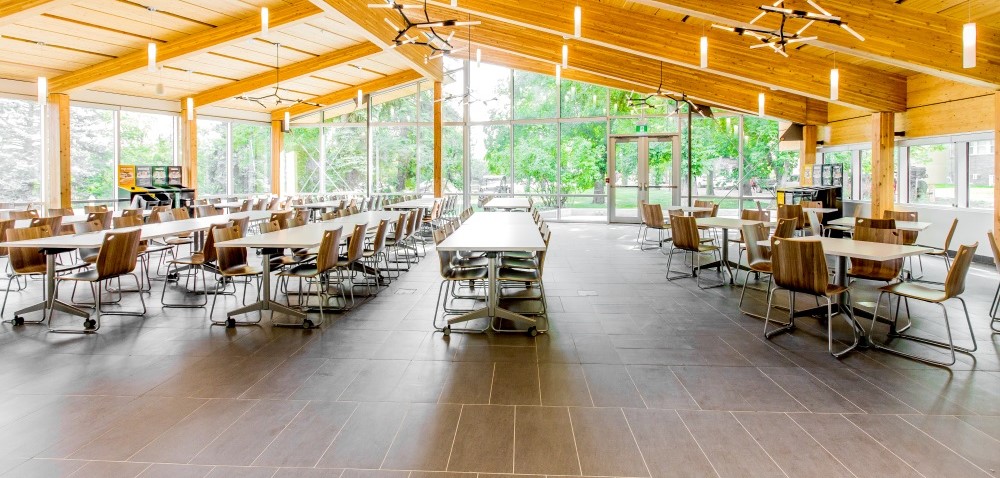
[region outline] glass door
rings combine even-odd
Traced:
[[[680,146],[679,135],[622,135],[609,137],[608,159],[609,207],[609,222],[624,223],[638,223],[640,219],[638,206],[641,201],[659,204],[665,209],[680,203],[680,193],[678,188],[680,173],[680,162],[673,159],[679,157]]]

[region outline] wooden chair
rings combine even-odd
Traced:
[[[648,204],[644,203],[641,207],[643,211],[643,217],[646,224],[646,235],[649,230],[654,230],[658,233],[656,244],[657,248],[662,248],[663,243],[666,239],[664,237],[664,232],[671,232],[671,225],[664,218],[661,205],[657,204]],[[643,236],[640,246],[640,250],[646,250],[645,245],[648,242],[646,236]]]
[[[224,279],[242,278],[247,279],[244,285],[243,298],[244,306],[246,302],[246,292],[252,278],[258,278],[257,291],[257,300],[260,300],[260,285],[263,272],[261,267],[249,265],[247,259],[247,249],[240,247],[220,247],[216,246],[218,271]],[[242,237],[238,226],[234,226],[212,228],[210,233],[214,238],[216,243],[238,239]],[[238,325],[248,325],[260,323],[260,317],[255,321],[247,321],[239,322],[229,316],[225,321],[218,321],[214,319],[214,309],[219,294],[214,294],[209,316],[214,325],[224,325],[228,328],[232,328]]]
[[[935,248],[931,246],[933,250],[923,254],[926,255],[936,257],[941,257],[945,263],[946,269],[950,269],[951,258],[949,254],[950,245],[956,231],[958,222],[958,218],[954,218],[941,248]],[[918,261],[921,271],[921,276],[923,275],[922,260],[922,255],[918,257]],[[912,258],[911,260],[911,271],[912,269]],[[940,284],[939,282],[931,282]]]
[[[374,234],[369,242],[365,246],[362,252],[362,261],[373,271],[372,278],[370,282],[374,289],[375,294],[379,292],[379,287],[388,283],[388,278],[382,278],[383,266],[388,268],[388,256],[385,251],[385,245],[391,220],[383,219],[379,223]]]
[[[807,211],[806,213],[807,225],[810,235],[814,237],[823,237],[823,228],[822,223],[817,212],[813,211]]]
[[[41,248],[33,248],[18,247],[7,249],[9,264],[9,276],[3,304],[0,308],[0,316],[4,313],[8,297],[13,283],[18,282],[18,291],[23,289],[18,281],[21,278],[40,278],[45,275],[47,267],[47,258]],[[51,236],[51,231],[45,227],[38,227],[18,228],[8,227],[5,232],[5,240],[9,242],[38,239]],[[9,321],[15,325],[44,323],[47,318],[47,311],[43,310],[42,318],[35,321],[27,321],[22,317],[15,317]],[[43,300],[47,300],[47,291],[43,286]],[[15,219],[4,220],[12,225]]]
[[[944,362],[912,354],[871,341],[873,347],[912,359],[936,365],[949,366],[956,362],[956,351],[971,354],[978,349],[965,300],[961,296],[965,289],[965,283],[978,243],[960,246],[944,282],[944,290],[934,289],[912,282],[899,282],[881,288],[876,304],[876,315],[883,296],[887,296],[888,314],[894,319],[889,332],[889,339],[901,338],[929,345],[948,348],[951,356],[951,362]],[[897,328],[899,309],[898,304],[894,316],[892,310],[891,295],[940,305],[943,314],[948,341],[944,342],[902,333],[902,329]],[[951,299],[957,299],[962,305],[969,330],[972,348],[955,347],[950,325],[947,307],[943,303]],[[869,336],[874,335],[874,327],[877,322],[873,320]]]
[[[800,231],[804,229],[806,219],[801,204],[777,204],[777,219],[796,219],[795,231]]]
[[[535,253],[532,259],[509,260],[497,270],[497,279],[502,284],[506,283],[515,286],[515,291],[510,300],[537,302],[539,306],[538,310],[527,309],[522,311],[522,315],[536,316],[540,319],[536,324],[544,322],[545,327],[533,326],[529,327],[527,331],[530,336],[535,336],[539,333],[546,333],[549,329],[547,318],[547,305],[543,280],[545,259],[548,245],[550,241],[551,233],[546,229],[542,236],[546,249]],[[502,285],[499,289],[499,294],[503,297],[508,287]],[[523,290],[517,290],[516,287],[523,285]],[[515,330],[495,329],[502,331],[513,331]]]
[[[206,278],[205,271],[217,261],[217,250],[215,246],[216,236],[211,232],[217,228],[227,227],[227,224],[217,224],[211,226],[206,234],[202,249],[185,257],[175,257],[167,262],[167,276],[171,276],[171,266],[174,270],[175,275],[180,267],[187,267],[193,271],[186,275],[184,290],[187,293],[194,293],[202,295],[203,299],[200,303],[181,302],[177,303],[166,303],[165,294],[169,282],[165,283],[161,295],[161,304],[166,308],[200,308],[207,305],[207,296],[210,292]],[[204,289],[197,291],[197,275],[200,271]],[[211,292],[220,293],[217,286]],[[180,285],[179,278],[176,284]]]
[[[775,286],[769,297],[764,327],[764,336],[769,339],[774,336],[794,329],[795,296],[798,292],[824,299],[827,306],[828,350],[834,357],[839,357],[856,347],[859,339],[853,322],[848,318],[854,341],[852,345],[838,352],[833,350],[833,328],[832,297],[846,291],[846,286],[830,284],[826,260],[821,241],[814,239],[798,239],[772,238],[772,275]],[[788,322],[783,324],[779,323],[781,327],[769,332],[768,327],[774,294],[781,289],[788,292],[789,313]]]
[[[346,255],[338,257],[336,268],[345,274],[338,274],[338,277],[342,277],[345,281],[351,274],[351,268],[362,259],[365,245],[365,237],[368,226],[367,224],[356,224],[348,241]],[[350,288],[351,300],[351,305],[347,306],[345,301],[345,309],[353,307],[355,303],[354,290],[353,282]]]
[[[7,240],[7,231],[14,228],[17,220],[11,219],[5,219],[0,221],[0,240]],[[0,257],[9,257],[9,250],[6,248],[0,247]],[[18,291],[23,290],[18,279],[8,275],[7,280],[15,279],[18,283]],[[9,260],[6,267],[9,272],[10,269]]]
[[[103,225],[98,220],[94,220],[73,224],[75,234],[83,234],[101,231],[104,230]],[[96,262],[100,249],[98,248],[82,248],[77,250],[78,257],[83,264],[92,265]]]
[[[742,307],[749,278],[752,271],[759,279],[760,274],[766,274],[768,277],[768,285],[765,291],[770,299],[772,280],[772,269],[771,254],[770,249],[760,243],[768,240],[769,228],[765,223],[755,225],[744,225],[741,229],[741,234],[744,239],[747,256],[747,263],[749,270],[745,277],[740,297],[739,306],[740,310],[749,315],[755,315],[745,311]]]
[[[330,301],[329,288],[329,273],[338,272],[337,284],[341,284],[343,280],[336,268],[338,260],[338,251],[343,228],[341,227],[336,229],[324,231],[323,238],[316,255],[316,262],[307,264],[301,264],[278,274],[286,279],[295,278],[299,279],[298,298],[299,306],[306,306],[309,298],[312,294],[313,286],[317,286],[317,293],[319,300],[320,322],[315,324],[308,318],[303,321],[303,328],[310,328],[321,325],[325,320],[323,306]],[[302,293],[302,283],[304,279],[308,285],[304,300]]]
[[[723,286],[724,280],[717,284],[713,284],[708,287],[702,287],[700,269],[701,271],[700,255],[707,252],[718,253],[721,249],[717,246],[703,243],[699,235],[695,217],[690,216],[674,216],[671,225],[673,238],[668,256],[666,279],[670,281],[680,278],[696,277],[696,282],[699,288],[709,288]],[[677,251],[689,253],[692,269],[690,274],[682,274],[671,276],[671,267],[673,256]]]
[[[247,212],[251,210],[252,206],[252,200],[250,199],[246,199],[242,200],[241,205],[237,212]]]
[[[49,231],[61,234],[62,232],[62,221],[63,217],[59,216],[41,218],[43,217],[32,218],[30,222],[30,227],[47,227]]]
[[[73,216],[74,212],[73,208],[49,208],[47,216],[51,217],[58,217]]]
[[[127,208],[122,210],[121,217],[137,217],[141,219],[143,218],[143,209],[133,208]]]
[[[200,218],[205,217],[209,217],[219,215],[219,211],[212,203],[207,205],[202,205],[196,206],[196,216]]]
[[[150,213],[146,220],[146,224],[155,224],[163,222],[167,222],[161,219],[160,214],[171,211],[169,206],[154,206],[150,211]]]
[[[896,229],[896,223],[895,219],[877,219],[873,218],[855,217],[855,228],[860,227],[867,227],[877,229]]]
[[[293,211],[281,211],[275,212],[270,214],[269,222],[277,222],[281,229],[287,229],[289,226],[289,222],[292,218],[294,213]]]
[[[783,218],[778,220],[773,236],[780,238],[789,238],[793,237],[797,227],[798,220],[793,218]]]
[[[132,272],[136,267],[141,234],[141,230],[137,229],[125,232],[108,232],[104,237],[94,268],[76,273],[57,277],[57,291],[59,283],[68,281],[89,283],[94,299],[95,317],[84,320],[84,329],[52,329],[56,332],[91,333],[96,332],[100,327],[100,320],[102,315],[120,315],[143,316],[147,313],[142,293],[137,294],[143,309],[139,311],[122,311],[106,312],[102,310],[104,283],[113,280],[118,282],[117,294],[122,294],[120,282],[121,276],[131,276],[135,279],[137,289],[141,289],[140,279]],[[50,324],[52,311],[50,308]]]
[[[1000,316],[998,316],[998,312],[1000,312],[1000,283],[999,283],[995,294],[990,311],[991,324],[991,328],[994,334],[1000,333],[1000,328],[998,328],[998,324],[1000,324]],[[994,264],[998,274],[1000,274],[1000,247],[994,234],[992,231],[988,231],[987,235],[991,248],[993,256]]]
[[[94,221],[98,221],[101,225],[103,230],[111,229],[113,216],[113,211],[103,211],[87,212],[87,222]]]
[[[801,205],[803,209],[818,209],[825,207],[821,201],[802,201]],[[814,228],[814,225],[811,218],[806,211],[802,211],[806,214],[806,227]],[[822,226],[822,222],[823,214],[818,212],[813,211],[818,221],[817,225]]]
[[[903,258],[885,261],[851,258],[850,267],[847,272],[848,277],[865,280],[882,281],[888,283],[899,280],[903,264]],[[854,241],[873,242],[887,244],[902,244],[902,239],[899,231],[891,229],[875,229],[868,227],[856,227],[854,233]]]
[[[765,223],[771,222],[770,217],[770,211],[759,209],[759,202],[757,210],[749,209],[743,209],[741,212],[741,219],[746,220],[761,221]],[[739,237],[733,240],[738,244],[738,257],[737,264],[741,263],[742,256],[746,248],[745,244],[745,240],[741,228]],[[766,231],[770,232],[769,227]]]
[[[37,210],[31,209],[33,210],[17,211],[12,211],[8,212],[8,218],[16,220],[28,220],[38,218],[40,217]]]
[[[84,206],[84,211],[86,214],[102,212],[109,212],[108,206],[104,205],[98,205],[96,206]]]

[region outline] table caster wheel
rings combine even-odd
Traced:
[[[449,336],[451,332],[451,328],[450,325],[445,327],[442,330],[443,335],[445,336]]]
[[[236,320],[232,318],[228,318],[226,321],[226,328],[235,328],[236,326]]]
[[[309,319],[305,319],[302,325],[304,329],[310,329],[314,327],[315,326],[313,322]]]
[[[24,325],[25,321],[24,317],[16,316],[11,321],[14,326],[19,326]]]
[[[92,319],[86,319],[83,324],[85,329],[94,329],[96,326],[96,321]]]
[[[538,333],[537,327],[533,326],[527,330],[528,335],[532,337],[533,337],[537,336],[539,332]]]

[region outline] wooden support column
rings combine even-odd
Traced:
[[[894,114],[890,112],[877,112],[872,114],[872,165],[871,218],[882,218],[884,211],[894,209],[895,199],[894,144],[895,137],[894,132]]]
[[[815,125],[804,125],[802,132],[802,139],[800,147],[800,185],[805,186],[811,186],[815,184],[812,174],[813,167],[816,163],[816,150],[818,134],[818,127]]]
[[[434,195],[439,198],[443,196],[443,154],[442,131],[442,82],[434,82],[433,133],[434,148],[433,165],[433,175]]]
[[[280,196],[281,194],[281,160],[284,142],[283,120],[272,120],[271,125],[271,193]]]
[[[58,144],[54,146],[58,155],[59,208],[68,208],[72,206],[71,169],[70,104],[69,96],[65,94],[51,94],[49,98],[49,103],[54,106],[56,118],[52,123],[56,126],[58,132],[52,137],[58,137]]]
[[[197,135],[197,120],[195,114],[188,120],[188,112],[186,108],[186,101],[182,100],[181,119],[181,139],[182,149],[183,183],[187,187],[195,189],[195,196],[197,196],[198,160]]]
[[[995,99],[994,128],[994,177],[1000,177],[1000,147],[1000,92],[994,93]],[[995,237],[1000,237],[1000,185],[994,184],[994,202],[993,225],[993,229]]]

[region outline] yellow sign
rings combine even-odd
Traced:
[[[118,170],[118,182],[119,188],[131,191],[136,191],[136,167],[133,165],[119,165]]]

